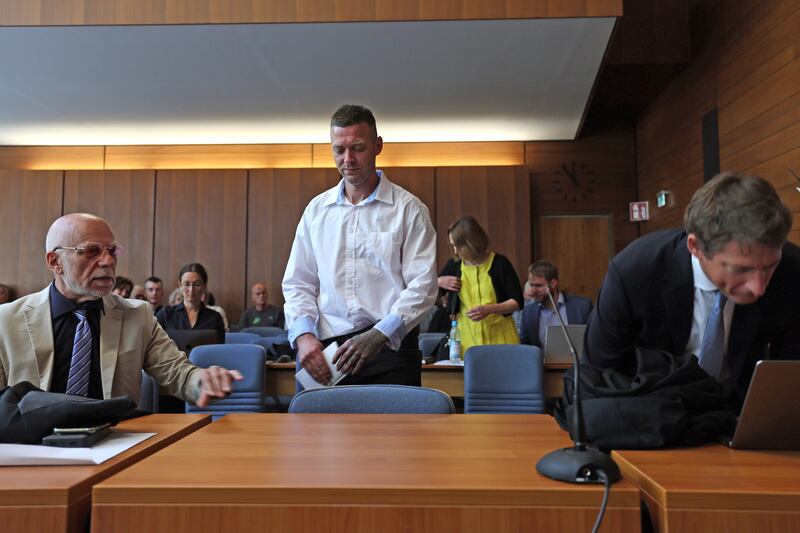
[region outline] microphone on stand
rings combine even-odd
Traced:
[[[549,286],[546,291],[562,331],[566,338],[573,360],[574,375],[572,431],[570,436],[574,443],[573,447],[564,448],[553,451],[541,458],[536,466],[536,470],[541,474],[552,479],[573,483],[603,483],[606,477],[610,483],[618,481],[620,477],[619,467],[609,455],[595,448],[588,447],[584,442],[584,428],[579,389],[580,378],[579,373],[579,358],[551,292]]]

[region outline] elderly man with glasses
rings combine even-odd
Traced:
[[[45,390],[100,399],[126,395],[139,402],[141,370],[147,371],[167,391],[187,401],[203,406],[213,398],[225,397],[231,392],[232,381],[243,378],[237,371],[214,367],[203,369],[191,365],[158,324],[148,302],[124,299],[113,294],[117,259],[124,251],[116,244],[112,230],[104,220],[93,215],[77,213],[58,218],[49,229],[46,240],[46,261],[55,281],[42,291],[22,298],[0,309],[0,389],[26,380]]]

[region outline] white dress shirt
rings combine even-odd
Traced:
[[[407,333],[421,321],[424,313],[433,305],[437,291],[436,254],[436,236],[427,207],[416,197],[388,180],[382,171],[378,171],[380,182],[371,195],[356,205],[351,204],[344,194],[344,181],[313,199],[306,208],[298,225],[282,285],[285,301],[284,308],[290,343],[294,346],[296,338],[305,333],[313,333],[321,340],[363,329],[373,325],[389,338],[389,346],[396,350]]]
[[[685,355],[692,354],[699,355],[702,344],[707,322],[714,307],[715,293],[718,289],[703,271],[698,259],[694,256],[691,257],[694,283],[694,296],[692,326],[689,339],[686,346]],[[725,335],[725,351],[727,355],[731,324],[735,304],[732,300],[728,299],[723,310],[723,320]],[[723,364],[722,372],[718,381],[726,381],[729,375],[727,364]]]

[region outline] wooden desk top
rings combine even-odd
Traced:
[[[618,451],[613,454],[624,475],[638,486],[659,505],[666,509],[709,509],[791,511],[800,511],[800,452],[732,450],[722,445],[712,444],[694,448],[647,451]]]
[[[121,422],[116,428],[127,431],[158,432],[154,436],[99,465],[61,466],[0,466],[0,507],[27,505],[68,505],[90,494],[92,486],[99,481],[115,473],[209,423],[212,419],[206,415],[179,415],[157,414]]]
[[[546,479],[535,472],[535,463],[545,453],[570,444],[567,435],[546,415],[375,415],[253,414],[229,415],[95,486],[93,497],[95,504],[179,504],[360,505],[459,505],[551,507],[598,507],[602,494],[601,486],[570,485]],[[638,517],[639,493],[628,481],[620,481],[611,491],[610,506],[635,509]]]

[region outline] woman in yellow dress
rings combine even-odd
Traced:
[[[509,260],[504,256],[489,250],[489,238],[483,229],[472,216],[457,219],[448,229],[448,235],[455,257],[449,260],[438,277],[439,288],[450,291],[450,312],[457,317],[463,355],[470,346],[494,344],[518,344],[520,340],[511,314],[523,306],[523,296],[518,277]]]

